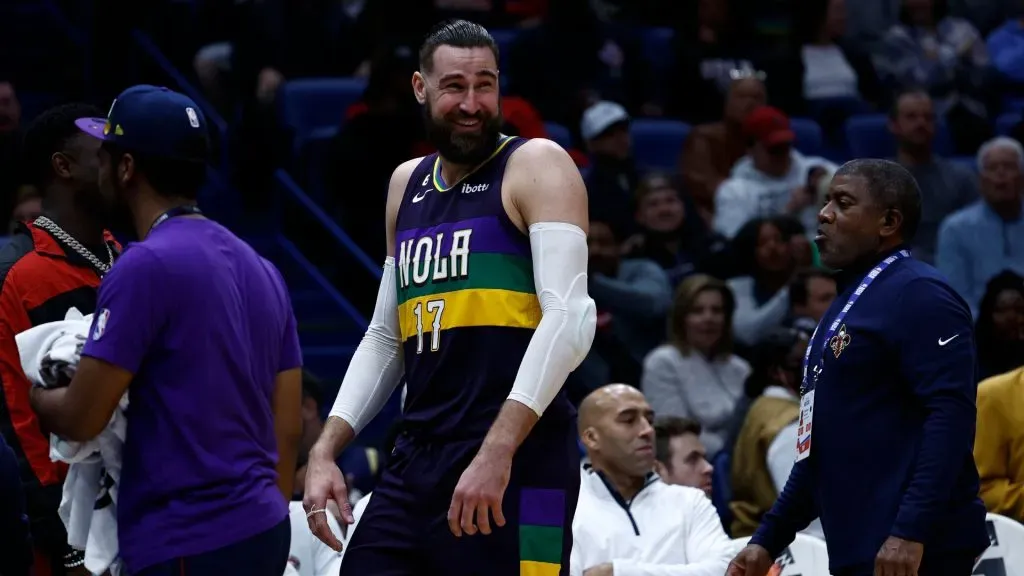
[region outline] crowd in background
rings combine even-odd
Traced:
[[[613,381],[639,387],[661,421],[657,467],[665,480],[700,487],[712,496],[732,536],[750,535],[788,475],[795,429],[804,348],[816,324],[845,285],[843,276],[816,265],[817,213],[836,167],[850,155],[843,126],[856,114],[885,113],[895,146],[892,158],[913,173],[923,192],[923,217],[911,251],[943,272],[975,313],[979,379],[999,378],[994,399],[979,402],[978,462],[988,509],[1024,521],[1024,453],[1024,428],[1019,417],[1000,413],[1007,405],[1024,409],[1020,393],[1024,383],[1024,126],[997,137],[996,118],[1024,110],[1024,0],[432,0],[283,0],[199,1],[189,67],[212,102],[238,125],[238,183],[253,211],[259,211],[272,167],[286,166],[308,185],[323,186],[325,208],[376,262],[384,259],[383,217],[388,178],[401,161],[431,152],[409,83],[420,37],[434,21],[451,16],[467,17],[493,29],[517,31],[501,60],[505,132],[526,137],[548,137],[548,122],[571,129],[570,151],[584,175],[591,207],[589,292],[598,307],[598,330],[591,352],[567,384],[574,401]],[[304,171],[275,115],[275,100],[288,80],[328,76],[366,77],[369,83],[360,101],[337,113],[339,128],[321,174]],[[38,192],[18,178],[20,113],[17,82],[0,82],[0,207],[13,223],[41,212]],[[693,127],[679,151],[676,169],[654,171],[632,150],[631,122],[651,118],[683,120]],[[657,27],[674,31],[669,69],[657,70],[643,50],[643,37]],[[801,153],[792,118],[812,118],[821,128],[826,145],[815,155]],[[370,491],[377,458],[358,455],[344,468],[362,492]],[[322,401],[310,376],[306,444],[315,441]],[[939,155],[942,134],[951,136],[949,156]]]
[[[573,154],[585,176],[591,206],[589,291],[599,309],[598,332],[590,354],[568,383],[575,400],[610,381],[638,385],[659,416],[688,418],[701,426],[700,438],[709,459],[735,452],[732,477],[741,482],[760,455],[769,447],[746,426],[779,432],[791,423],[804,344],[844,281],[816,265],[817,213],[832,174],[845,156],[843,123],[857,113],[884,112],[895,144],[893,158],[911,171],[922,187],[924,214],[911,251],[943,272],[975,312],[980,379],[1006,373],[1024,364],[1024,224],[1021,213],[1024,153],[1014,137],[995,137],[995,118],[1024,109],[1024,3],[865,0],[713,1],[672,2],[439,0],[405,7],[407,24],[379,29],[381,12],[399,9],[387,3],[337,2],[241,3],[228,18],[237,23],[197,51],[193,63],[206,91],[223,107],[241,105],[253,131],[275,130],[269,112],[281,83],[305,76],[366,76],[369,80],[362,100],[339,112],[338,130],[323,174],[302,175],[323,180],[328,208],[374,260],[385,256],[380,218],[390,172],[405,159],[430,152],[409,83],[422,28],[442,17],[467,16],[496,30],[517,30],[501,59],[505,132],[529,137],[546,136],[546,122],[571,128]],[[679,119],[693,125],[673,171],[646,171],[646,159],[633,153],[629,124],[639,118]],[[656,71],[641,47],[652,25],[674,29],[670,70]],[[813,118],[821,127],[827,144],[821,156],[802,155],[790,122],[792,117]],[[940,156],[938,140],[947,130],[953,141],[950,157]],[[758,409],[770,398],[782,409]],[[253,154],[275,154],[264,145]]]

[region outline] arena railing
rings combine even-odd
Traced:
[[[137,29],[132,31],[132,36],[139,48],[153,60],[175,83],[177,88],[196,102],[218,133],[221,152],[216,170],[211,170],[212,183],[233,202],[235,211],[240,205],[240,196],[231,184],[227,171],[228,153],[227,148],[229,125],[196,87],[180,72],[146,33]],[[284,170],[277,170],[274,175],[278,192],[303,211],[327,233],[338,247],[347,252],[376,279],[380,278],[381,270],[355,243],[301,188]],[[361,331],[367,324],[367,319],[352,304],[279,228],[269,231],[274,242],[309,278]]]

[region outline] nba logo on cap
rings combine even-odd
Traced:
[[[191,107],[186,107],[185,111],[189,121],[189,124],[194,128],[200,128],[200,122],[197,114],[195,110]]]
[[[97,313],[92,338],[94,340],[98,340],[103,336],[110,314],[109,309],[103,308]]]

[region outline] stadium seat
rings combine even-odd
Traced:
[[[572,138],[570,130],[566,127],[560,124],[551,122],[545,122],[544,126],[549,138],[567,150],[572,147]]]
[[[802,533],[797,533],[794,540],[780,555],[775,561],[782,569],[778,572],[769,572],[778,576],[830,576],[826,543],[821,539]],[[749,542],[750,537],[732,540],[737,552]]]
[[[894,156],[896,151],[895,140],[888,128],[888,117],[884,114],[864,114],[853,116],[847,120],[845,130],[850,152],[853,157],[862,158],[886,158]],[[953,154],[953,141],[945,122],[938,120],[936,128],[936,132],[933,150],[937,154],[943,156],[949,156]]]
[[[308,78],[288,81],[281,87],[277,96],[279,116],[283,124],[294,132],[294,151],[301,150],[306,140],[314,130],[322,128],[338,128],[343,124],[347,108],[360,99],[366,87],[366,80],[361,78]]]
[[[674,32],[672,28],[664,27],[646,28],[642,33],[643,56],[654,73],[659,75],[670,73],[673,66],[675,52],[673,44]]]
[[[498,29],[490,31],[492,37],[498,46],[499,52],[499,70],[507,70],[509,61],[508,57],[519,36],[519,31],[514,29]]]
[[[948,159],[954,163],[963,166],[976,173],[978,172],[978,168],[977,161],[975,156],[953,156]]]
[[[796,136],[795,148],[805,155],[817,155],[821,154],[823,147],[823,136],[821,127],[815,120],[807,118],[791,118],[791,127]]]
[[[61,102],[61,95],[47,92],[43,92],[25,91],[19,90],[17,94],[21,107],[23,125],[26,125],[40,114],[55,105]]]
[[[995,126],[997,135],[1002,136],[1009,136],[1014,127],[1021,122],[1022,118],[1021,114],[1015,113],[1004,113],[997,118]]]
[[[328,195],[325,189],[326,178],[326,169],[329,159],[332,142],[338,133],[338,129],[332,126],[313,129],[302,141],[299,155],[300,179],[307,189],[311,197],[323,206],[328,206]]]
[[[1004,113],[1014,113],[1019,115],[1024,113],[1024,97],[1012,95],[1007,95],[1002,98],[1002,106],[1001,108]]]
[[[989,513],[987,517],[987,524],[990,546],[981,557],[977,564],[973,573],[974,576],[1024,576],[1024,525],[1004,516]]]
[[[634,156],[640,168],[671,171],[675,169],[684,142],[689,134],[691,129],[690,125],[680,121],[657,119],[637,119],[631,122],[630,130],[632,138]]]

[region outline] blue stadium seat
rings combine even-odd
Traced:
[[[642,33],[643,56],[654,73],[659,74],[671,72],[673,65],[675,52],[673,47],[674,29],[665,27],[646,28]]]
[[[732,514],[729,504],[732,500],[731,487],[731,456],[728,451],[722,450],[713,457],[711,462],[714,468],[712,479],[712,502],[718,512],[724,528],[727,534],[731,533]]]
[[[689,124],[680,121],[660,119],[635,119],[631,124],[630,129],[636,162],[641,168],[671,171],[675,169],[683,144],[690,132],[691,128]]]
[[[20,90],[17,93],[18,99],[21,105],[22,115],[22,124],[27,125],[41,113],[61,102],[61,95],[53,93],[45,92],[24,91]]]
[[[549,139],[557,143],[565,149],[568,149],[572,147],[572,138],[570,130],[566,127],[560,124],[551,122],[545,122],[544,126],[548,134]]]
[[[1024,98],[1017,96],[1004,96],[1002,100],[1002,109],[1004,113],[1014,113],[1018,114],[1024,113]]]
[[[507,70],[509,61],[508,57],[519,36],[519,30],[513,29],[498,29],[490,31],[492,37],[498,46],[499,52],[499,70]]]
[[[321,128],[339,128],[343,123],[347,109],[361,98],[366,86],[366,80],[361,78],[311,78],[287,81],[281,88],[277,96],[279,116],[283,124],[294,132],[295,138],[294,144],[296,152],[301,149],[305,141],[314,130]]]
[[[846,123],[845,130],[850,152],[853,157],[860,158],[872,157],[877,158],[885,158],[894,156],[896,151],[894,138],[888,129],[888,117],[884,114],[865,114],[850,117]],[[954,150],[952,138],[944,121],[938,120],[934,144],[934,152],[939,155],[946,156],[952,155]]]
[[[1004,113],[999,116],[996,121],[996,134],[1002,136],[1009,136],[1012,130],[1017,124],[1021,122],[1022,118],[1021,114],[1015,113]]]
[[[328,195],[324,187],[325,183],[326,170],[329,160],[332,142],[338,133],[338,128],[332,126],[313,129],[303,140],[300,152],[300,158],[301,180],[312,198],[317,201],[323,206],[328,206]]]
[[[791,118],[791,127],[796,136],[795,148],[805,155],[817,155],[821,154],[823,146],[823,136],[821,127],[815,120],[807,118]]]
[[[948,159],[953,163],[961,165],[976,173],[978,172],[977,160],[975,156],[953,156]]]

